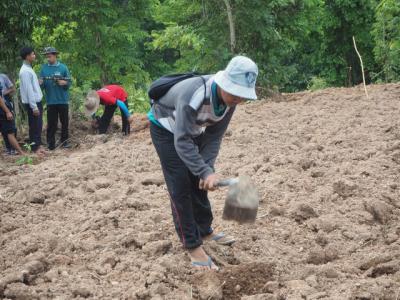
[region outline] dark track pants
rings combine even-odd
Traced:
[[[1,110],[0,113],[0,130],[3,137],[4,143],[7,150],[12,150],[13,148],[10,143],[8,137],[9,134],[14,134],[16,138],[17,134],[17,130],[15,120],[14,106],[13,105],[12,100],[6,100],[6,105],[10,110],[13,114],[14,116],[13,120],[7,120],[5,113]]]
[[[11,150],[12,148],[11,144],[10,143],[8,138],[8,134],[2,131],[2,133],[1,131],[3,139],[5,146],[5,147],[7,150]],[[0,126],[1,128],[1,124]]]
[[[206,191],[199,189],[199,178],[193,175],[179,157],[175,149],[174,142],[174,137],[172,133],[152,123],[150,124],[150,131],[152,140],[159,157],[167,186],[170,195],[172,212],[174,222],[176,231],[184,247],[188,249],[196,248],[202,244],[202,237],[206,236],[212,233],[211,225],[213,217],[209,200]],[[202,141],[198,140],[194,141],[198,144]]]
[[[12,150],[13,148],[10,143],[8,138],[8,134],[15,134],[13,135],[17,136],[17,131],[15,123],[15,120],[11,120],[11,121],[5,119],[5,116],[2,120],[2,118],[0,118],[0,129],[4,142],[5,146],[7,150]]]
[[[47,105],[47,118],[48,122],[47,133],[47,138],[48,148],[51,150],[55,149],[55,143],[56,145],[55,137],[57,130],[58,124],[58,120],[60,120],[61,126],[61,144],[68,140],[69,136],[68,130],[69,124],[69,108],[68,104],[57,104],[53,105]]]
[[[32,109],[30,108],[29,104],[25,104],[25,108],[27,112],[28,116],[29,130],[29,134],[30,142],[32,145],[30,150],[35,151],[42,145],[41,136],[43,124],[42,118],[43,114],[43,108],[42,103],[38,102],[37,104],[40,114],[39,116],[34,116],[33,113]]]
[[[98,129],[100,134],[104,134],[106,133],[109,126],[112,118],[116,109],[119,106],[115,105],[105,105],[104,112],[100,119],[99,120],[99,127]],[[126,135],[130,134],[130,125],[127,119],[122,110],[121,109],[122,125],[122,132]],[[128,99],[126,99],[125,104],[128,108]]]

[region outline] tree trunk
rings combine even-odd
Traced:
[[[100,67],[101,71],[100,77],[100,81],[102,85],[103,86],[107,84],[108,82],[108,76],[107,74],[105,65],[101,55],[97,55],[97,62]],[[101,49],[102,42],[101,35],[99,31],[97,31],[95,37],[96,48],[99,49]]]
[[[229,0],[224,0],[225,5],[226,7],[228,18],[229,27],[230,33],[230,44],[231,52],[234,53],[235,53],[236,45],[236,40],[235,27],[234,20],[232,12],[232,8]]]

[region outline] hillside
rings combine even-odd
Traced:
[[[210,193],[217,230],[228,232],[237,238],[237,244],[228,248],[209,243],[206,248],[222,270],[217,273],[198,274],[189,268],[189,259],[183,252],[174,231],[168,197],[156,154],[151,143],[148,130],[142,130],[125,139],[117,134],[109,136],[88,136],[79,147],[69,152],[59,150],[52,156],[36,165],[21,167],[4,165],[0,171],[0,296],[12,299],[70,299],[74,297],[98,299],[199,299],[307,299],[399,299],[400,285],[400,120],[400,84],[369,86],[370,99],[366,99],[362,87],[333,89],[284,95],[268,101],[260,101],[239,106],[226,135],[216,168],[225,177],[249,174],[258,186],[262,200],[257,221],[254,225],[239,225],[221,220],[225,189]]]

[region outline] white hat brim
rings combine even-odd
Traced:
[[[89,117],[91,116],[99,109],[100,101],[97,97],[96,99],[95,106],[91,109],[87,109],[85,105],[84,104],[85,112],[86,116]]]
[[[224,71],[220,71],[215,75],[214,80],[218,86],[228,93],[232,95],[251,100],[256,100],[257,98],[255,88],[249,87],[244,87],[235,83],[231,81],[225,76]]]

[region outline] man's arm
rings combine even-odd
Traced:
[[[196,130],[196,125],[197,111],[183,101],[178,101],[176,112],[174,142],[176,151],[179,156],[193,174],[203,179],[214,173],[213,169],[206,163],[201,155],[200,155],[198,146],[194,143],[193,138],[197,133]]]
[[[214,169],[214,165],[220,149],[222,139],[227,128],[229,124],[233,114],[235,110],[235,107],[232,107],[227,113],[223,119],[219,122],[211,126],[207,127],[203,136],[202,141],[202,146],[200,150],[200,154],[208,165]]]
[[[116,101],[117,106],[118,106],[125,116],[125,117],[129,118],[131,115],[128,108],[124,102],[118,99]]]
[[[15,93],[16,91],[16,89],[14,85],[4,91],[3,94],[6,95],[10,95]]]
[[[11,81],[8,76],[4,75],[2,76],[4,76],[5,86],[5,91],[3,91],[3,95],[9,95],[15,93],[16,90],[14,85]]]
[[[7,120],[11,120],[13,119],[13,115],[5,103],[4,99],[1,96],[0,98],[0,108],[5,112]]]
[[[31,78],[31,74],[28,72],[22,72],[20,75],[20,82],[21,94],[24,93],[24,94],[27,98],[29,106],[30,106],[33,111],[38,111],[37,104],[35,100],[32,82]]]

